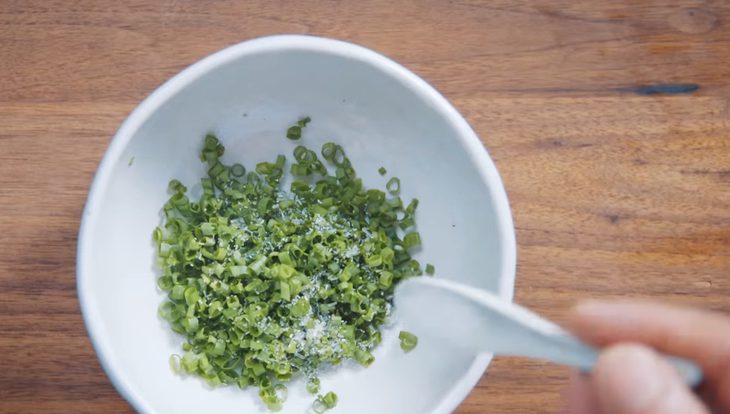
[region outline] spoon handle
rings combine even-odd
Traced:
[[[511,302],[502,301],[491,293],[479,289],[469,288],[473,290],[480,300],[481,305],[493,311],[498,309],[501,315],[512,317],[519,327],[526,330],[531,340],[525,342],[528,347],[514,347],[522,350],[522,355],[516,355],[549,360],[556,363],[574,367],[584,372],[590,372],[597,362],[599,349],[587,344],[554,323],[527,309]],[[663,355],[667,362],[675,368],[686,383],[692,387],[699,385],[703,376],[702,371],[699,366],[689,360],[673,356]],[[495,299],[503,303],[495,307]]]
[[[584,372],[590,372],[597,362],[599,350],[584,343],[566,332],[560,333],[549,334],[539,333],[542,337],[541,344],[531,348],[533,352],[526,352],[531,355],[520,355],[534,358],[545,359],[560,364],[574,367]],[[692,387],[698,386],[702,379],[702,371],[697,365],[688,360],[672,356],[663,355],[667,362],[675,368],[686,383]]]
[[[599,350],[584,343],[557,325],[523,307],[504,300],[487,291],[443,279],[413,278],[401,283],[396,291],[395,299],[397,308],[404,313],[406,323],[422,327],[424,331],[438,333],[446,340],[457,338],[468,338],[458,345],[469,344],[473,351],[550,360],[556,363],[575,367],[588,373],[597,363]],[[702,371],[698,366],[687,360],[675,357],[665,356],[668,362],[676,368],[684,380],[691,386],[697,386],[702,378]],[[415,316],[424,312],[428,314],[427,318]]]

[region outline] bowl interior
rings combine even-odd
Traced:
[[[132,114],[118,133],[98,172],[84,215],[79,248],[79,291],[88,328],[102,363],[115,384],[138,410],[157,413],[266,412],[253,389],[242,391],[235,387],[211,389],[197,378],[181,378],[170,371],[167,357],[180,351],[181,340],[156,314],[164,295],[154,285],[157,276],[151,232],[161,221],[160,209],[168,196],[166,189],[169,179],[178,178],[196,193],[205,170],[197,157],[205,132],[215,132],[226,147],[225,161],[243,163],[249,170],[261,160],[273,160],[278,153],[291,158],[292,149],[300,143],[317,151],[326,140],[341,143],[367,187],[383,188],[390,175],[400,177],[403,200],[419,197],[418,226],[424,245],[416,257],[423,263],[434,263],[438,277],[456,280],[499,293],[510,300],[514,275],[514,246],[511,223],[502,187],[490,161],[466,123],[437,93],[409,72],[381,56],[358,47],[338,42],[303,37],[281,37],[243,43],[199,62],[160,88]],[[375,351],[376,361],[368,370],[348,365],[322,375],[323,390],[334,390],[340,397],[335,413],[423,413],[449,411],[462,400],[488,363],[488,356],[466,355],[423,337],[415,351],[405,355],[398,347],[398,325],[385,331],[383,344]],[[291,385],[283,413],[303,413],[312,402],[300,380]],[[304,114],[313,119],[298,143],[284,138],[286,128]],[[376,170],[383,165],[389,174],[382,178]]]

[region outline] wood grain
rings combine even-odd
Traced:
[[[560,321],[574,302],[585,297],[646,297],[730,311],[730,9],[726,1],[522,1],[516,0],[397,1],[118,1],[0,0],[0,329],[0,413],[124,413],[133,411],[116,393],[101,370],[85,333],[75,292],[75,242],[81,212],[90,180],[113,133],[130,110],[159,84],[189,64],[221,48],[252,37],[276,33],[308,33],[353,41],[391,56],[428,80],[453,102],[475,128],[498,165],[511,200],[519,245],[517,301]],[[558,413],[567,371],[547,364],[519,359],[498,359],[458,413]],[[691,85],[682,94],[665,85]],[[671,93],[651,94],[651,84]]]

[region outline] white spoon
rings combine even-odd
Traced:
[[[598,350],[585,344],[555,324],[520,306],[503,300],[489,292],[447,280],[424,277],[405,280],[397,287],[394,300],[398,319],[406,330],[428,338],[444,340],[456,347],[475,353],[488,352],[500,355],[520,356],[548,360],[556,363],[575,367],[587,373],[596,363]],[[668,356],[667,360],[675,367],[686,382],[692,386],[698,385],[702,378],[702,371],[696,364],[684,359]]]

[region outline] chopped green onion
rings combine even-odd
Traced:
[[[338,399],[337,395],[333,392],[328,392],[323,396],[319,396],[315,402],[313,406],[313,411],[318,414],[321,414],[328,410],[334,408],[337,404]]]
[[[323,401],[319,398],[317,399],[316,399],[312,405],[312,411],[316,414],[321,414],[325,413],[328,409]]]
[[[407,353],[413,350],[417,346],[418,342],[418,337],[409,332],[405,331],[401,331],[399,334],[400,346],[403,351]]]
[[[389,193],[395,195],[399,194],[400,190],[400,181],[397,177],[393,177],[387,182],[386,187]]]
[[[291,127],[287,130],[286,137],[292,140],[297,140],[301,138],[301,127],[297,125]]]
[[[231,174],[235,177],[241,177],[245,175],[246,171],[245,167],[239,163],[235,163],[231,168]]]
[[[306,127],[307,125],[311,120],[311,119],[309,116],[305,116],[307,117],[301,119],[297,122],[298,126],[299,126],[302,128]]]
[[[407,250],[420,245],[421,244],[421,240],[420,235],[418,232],[412,232],[407,234],[406,234],[403,239],[403,244],[405,248]]]
[[[180,356],[176,354],[172,354],[169,359],[169,364],[171,368],[174,373],[179,374],[183,372],[181,365],[181,358]]]
[[[435,267],[431,264],[427,264],[425,268],[425,273],[429,275],[433,275],[435,272]]]
[[[300,119],[297,123],[297,125],[292,126],[287,130],[286,137],[292,140],[297,140],[301,138],[302,130],[311,120],[311,118],[307,116],[307,117]]]
[[[417,199],[413,199],[406,208],[405,211],[407,215],[413,215],[415,212],[419,203],[419,200]]]
[[[367,367],[374,362],[373,350],[382,340],[380,329],[388,317],[395,287],[402,280],[421,273],[421,265],[408,252],[421,244],[420,234],[411,230],[401,237],[401,230],[415,227],[416,198],[406,206],[398,196],[400,181],[393,177],[383,190],[365,188],[341,145],[329,141],[321,147],[321,161],[317,152],[300,145],[295,148],[289,168],[283,155],[260,163],[249,173],[242,164],[227,165],[220,160],[226,150],[214,134],[206,134],[200,156],[208,172],[201,180],[202,196],[193,199],[179,180],[169,181],[170,198],[163,207],[164,221],[152,231],[161,273],[156,285],[168,295],[157,311],[173,331],[185,337],[182,356],[170,357],[171,370],[197,375],[211,385],[234,384],[241,388],[258,387],[260,399],[271,410],[281,409],[288,392],[285,384],[295,377],[308,376],[307,391],[313,395],[320,393],[319,369],[326,365],[337,365],[348,359]],[[332,391],[318,397],[312,408],[321,413],[337,405],[337,396]],[[299,139],[310,118],[305,116],[286,132],[289,139]],[[295,177],[288,192],[280,187],[285,171]],[[413,347],[417,339],[400,335],[402,348]],[[433,266],[428,264],[425,272],[433,273]]]
[[[387,173],[387,172],[386,168],[385,168],[381,166],[378,170],[379,174],[382,176],[386,175]]]
[[[318,393],[320,389],[320,382],[319,378],[315,377],[309,379],[307,383],[306,388],[307,392],[313,395]]]

